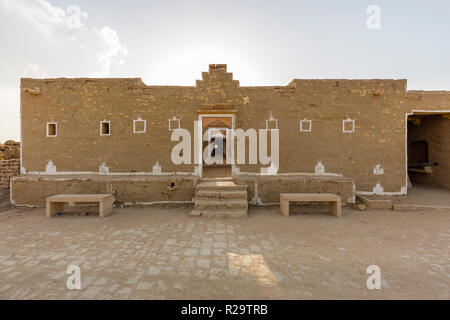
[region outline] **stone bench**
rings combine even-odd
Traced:
[[[99,216],[102,218],[109,215],[113,212],[114,197],[110,194],[61,194],[46,198],[46,217],[49,218],[55,216],[58,212],[63,212],[64,204],[67,203],[99,203]]]
[[[289,201],[310,202],[328,202],[328,207],[331,214],[340,218],[341,214],[341,199],[338,195],[327,193],[280,193],[280,209],[281,213],[285,216],[289,216]]]

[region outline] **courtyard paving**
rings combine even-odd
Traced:
[[[277,207],[250,208],[248,219],[210,219],[189,217],[191,206],[175,207],[154,206],[118,209],[109,217],[101,219],[94,215],[65,214],[51,219],[44,218],[44,209],[17,208],[0,213],[0,299],[340,299],[449,299],[450,273],[450,214],[442,212],[357,211],[345,207],[341,218],[330,217],[323,208],[293,207],[291,217],[280,217]],[[381,270],[381,290],[369,290],[365,284],[369,275],[365,271],[369,265],[378,265]],[[81,290],[68,290],[66,283],[69,276],[66,272],[69,265],[78,265],[81,271]]]

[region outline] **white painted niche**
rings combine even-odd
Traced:
[[[300,120],[300,132],[312,132],[312,120],[309,120],[305,118],[306,119]]]
[[[133,120],[133,132],[136,134],[146,133],[146,120],[143,120],[140,116],[137,120]]]
[[[343,130],[343,133],[354,133],[355,131],[355,120],[350,118],[346,118],[348,119],[343,120],[342,126]]]
[[[270,116],[268,120],[266,120],[266,130],[277,130],[278,128],[278,121],[277,119],[273,117],[272,113],[270,113]]]
[[[168,120],[169,122],[169,131],[172,131],[177,130],[181,128],[181,120],[176,117],[172,117],[174,118]]]

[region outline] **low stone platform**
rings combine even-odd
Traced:
[[[160,203],[193,203],[196,191],[196,186],[200,178],[192,173],[160,174],[131,174],[90,174],[68,175],[63,174],[53,175],[22,175],[11,178],[12,196],[13,204],[23,206],[44,207],[46,198],[53,195],[62,193],[71,194],[96,194],[113,193],[117,203],[122,205],[144,205]],[[341,196],[343,204],[355,202],[355,184],[353,180],[339,175],[287,174],[282,174],[267,176],[256,174],[241,174],[234,177],[235,184],[246,186],[247,192],[247,202],[257,205],[279,204],[280,193],[332,193]],[[205,188],[212,190],[222,187],[205,184]],[[203,182],[208,182],[208,179],[202,179]]]
[[[199,177],[191,174],[132,175],[101,175],[87,174],[85,175],[23,175],[12,178],[12,199],[14,204],[23,206],[44,207],[46,198],[60,193],[71,194],[114,194],[117,203],[127,205],[143,205],[159,203],[192,203],[195,191],[195,184]]]
[[[378,196],[368,195],[370,196],[362,195],[357,195],[357,199],[361,201],[367,208],[374,209],[385,209],[389,210],[393,208],[392,199],[388,198],[389,197]]]
[[[291,174],[268,175],[248,174],[241,174],[235,180],[237,184],[248,184],[248,199],[250,203],[257,205],[279,204],[280,196],[281,193],[331,193],[340,196],[342,200],[342,204],[355,203],[356,191],[355,183],[352,179],[337,175]]]
[[[364,195],[357,195],[357,199],[363,203],[368,209],[382,209],[389,210],[414,212],[417,211],[425,211],[450,212],[450,190],[442,188],[437,188],[424,185],[415,185],[414,187],[408,188],[408,194],[399,196],[388,196],[372,195],[368,196]]]

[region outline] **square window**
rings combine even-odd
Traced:
[[[57,135],[57,123],[55,122],[50,122],[48,123],[47,124],[47,137],[56,137]]]
[[[300,120],[300,131],[303,132],[312,132],[312,120],[303,119],[305,120]]]
[[[353,133],[355,130],[355,120],[348,118],[349,119],[343,120],[343,133]]]
[[[103,136],[109,136],[110,134],[110,121],[101,121],[100,124],[100,135]]]
[[[142,120],[141,118],[136,119],[138,120],[133,120],[133,132],[138,134],[141,133],[146,133],[146,120]]]

